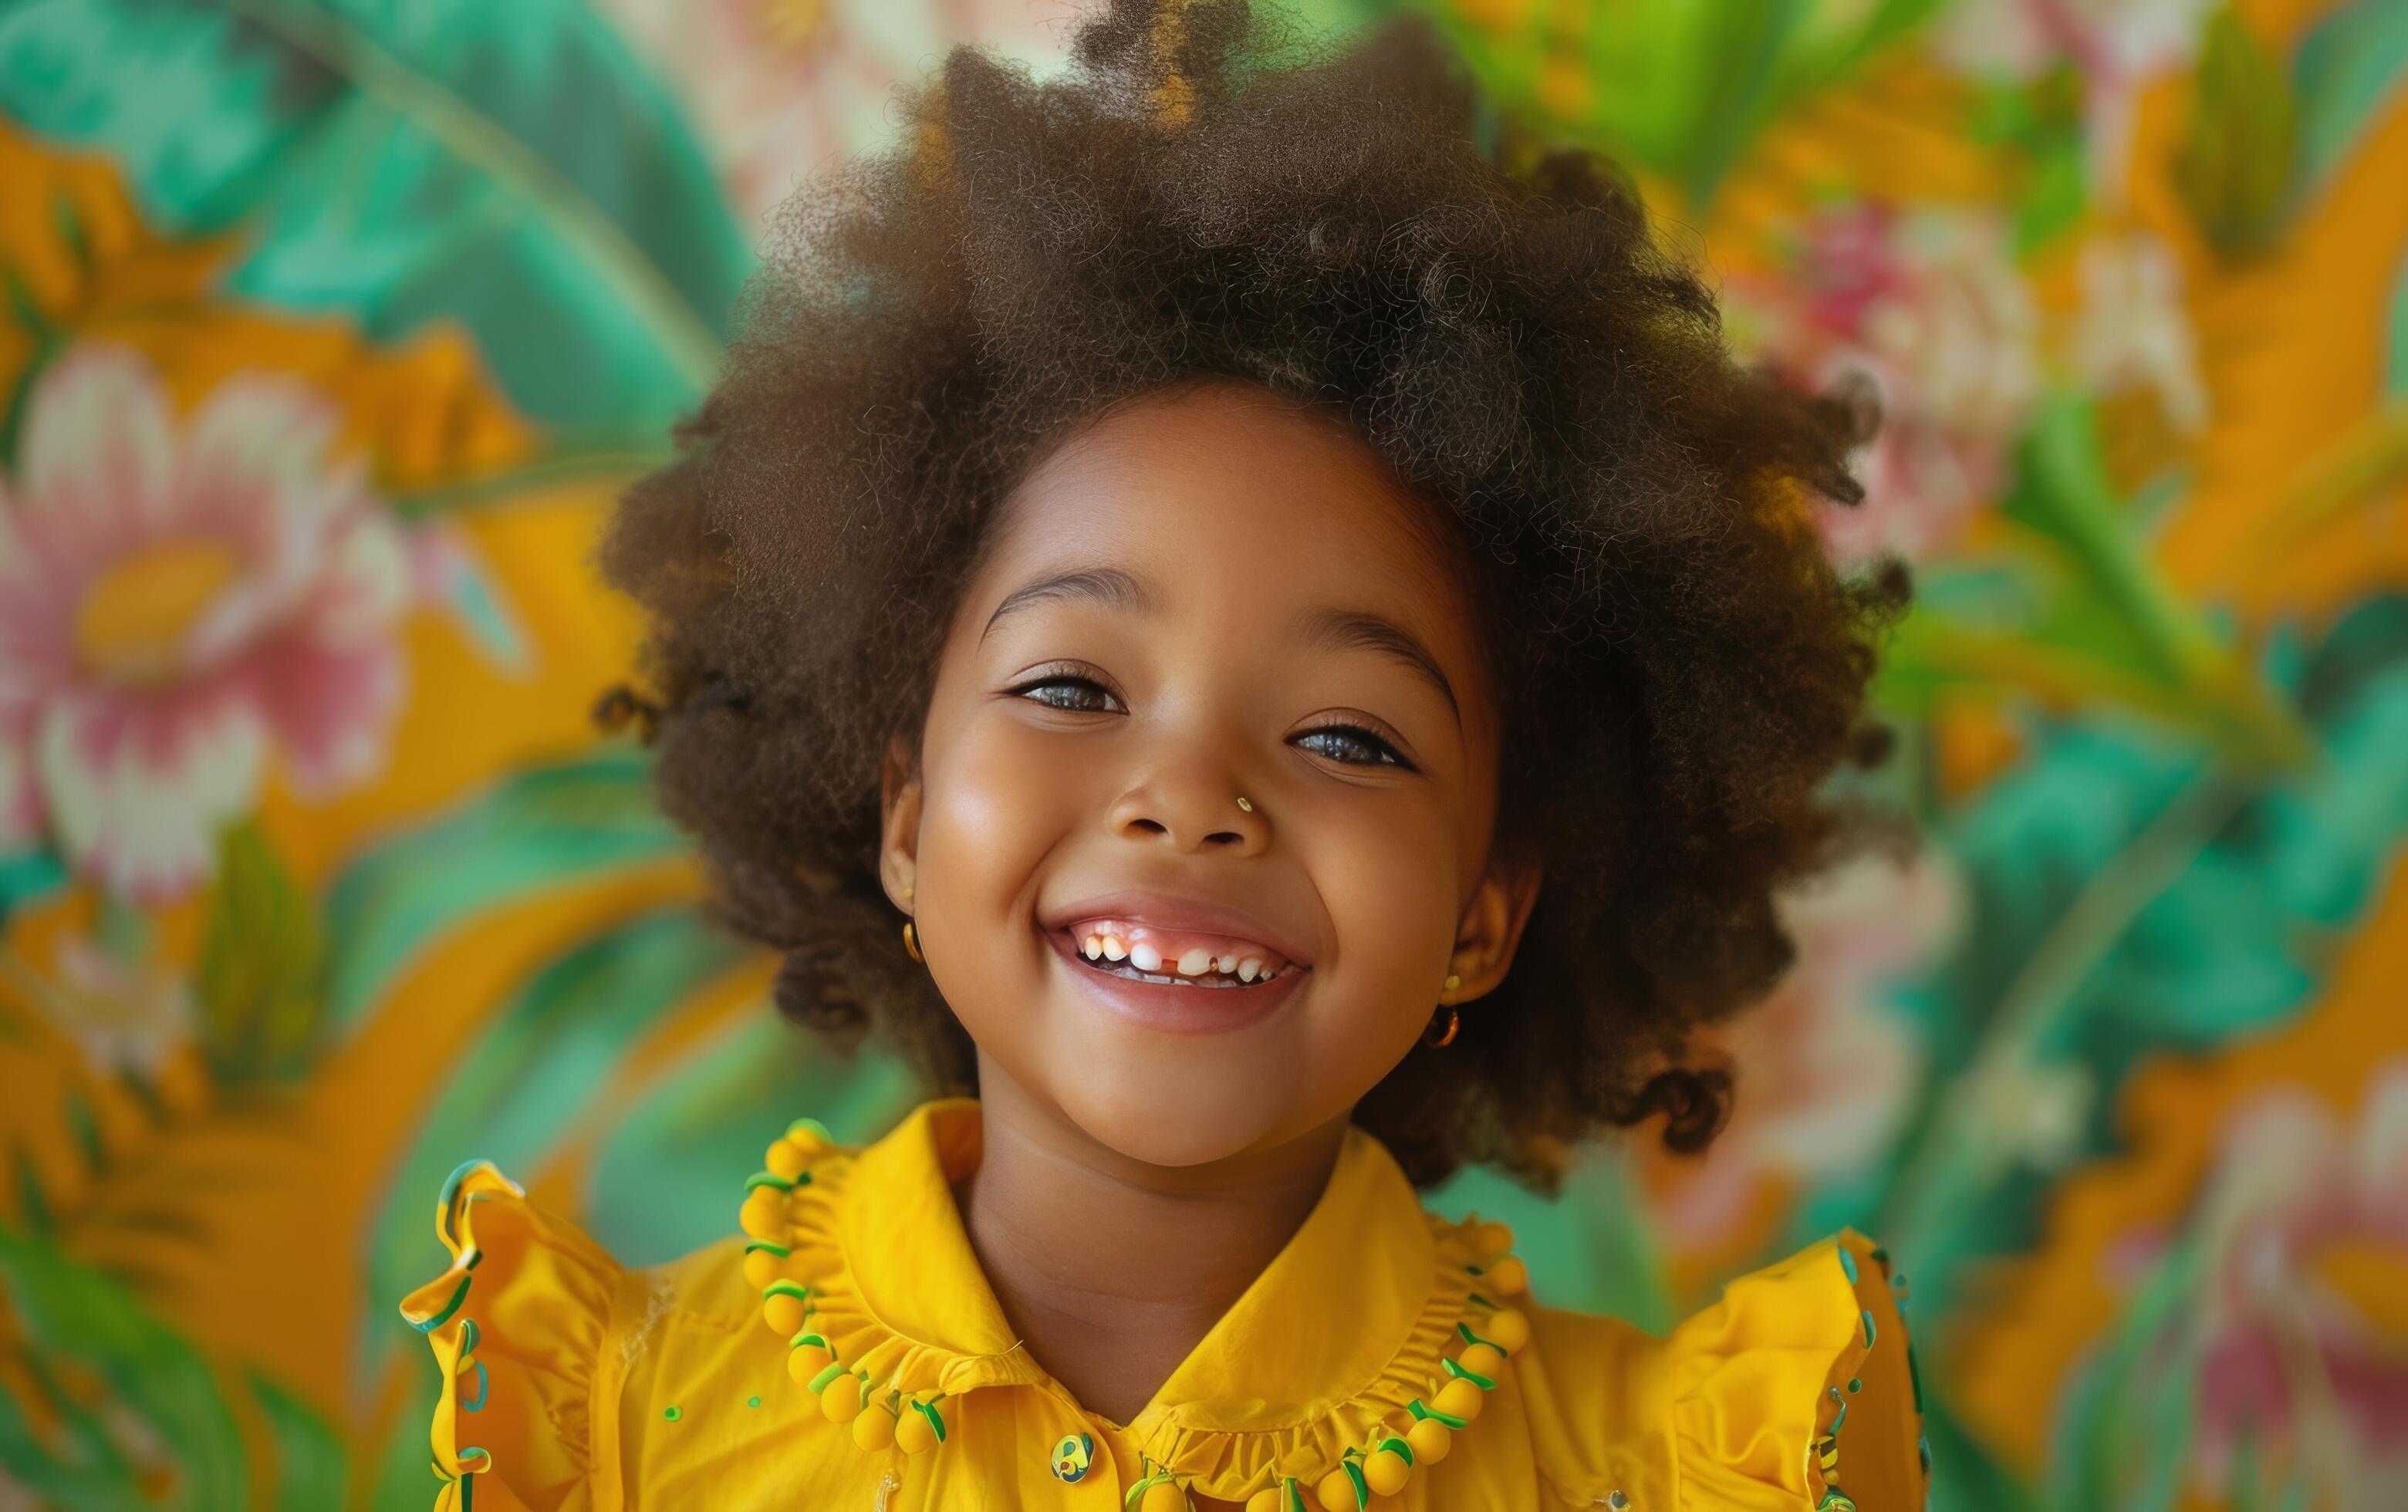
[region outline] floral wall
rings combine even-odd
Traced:
[[[816,165],[886,139],[885,92],[965,39],[1053,67],[1068,0],[23,0],[0,9],[0,1507],[423,1507],[434,1367],[394,1304],[445,1260],[427,1220],[446,1173],[488,1156],[633,1261],[661,1260],[730,1231],[734,1191],[767,1135],[802,1112],[867,1139],[916,1095],[892,1063],[839,1061],[778,1026],[765,1004],[772,961],[701,922],[693,858],[650,805],[645,751],[589,718],[637,635],[587,561],[603,513],[709,382],[764,210]],[[1870,381],[1891,420],[1861,462],[1869,504],[1828,521],[1836,556],[1905,555],[1920,585],[1877,692],[1901,739],[1875,794],[1920,816],[1921,849],[1857,863],[1784,902],[1801,956],[1784,988],[1719,1048],[1753,1078],[1725,1138],[1699,1162],[1599,1145],[1553,1205],[1476,1172],[1430,1197],[1514,1222],[1542,1299],[1665,1324],[1738,1272],[1845,1222],[1883,1237],[1908,1274],[1940,1507],[2279,1508],[2408,1505],[2408,5],[2323,0],[1420,0],[1491,87],[1498,143],[1567,136],[1611,150],[1722,287],[1733,345],[1809,382]],[[1332,29],[1376,15],[1369,0],[1298,0]]]

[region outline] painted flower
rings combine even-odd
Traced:
[[[244,372],[220,384],[180,427],[156,375],[135,351],[90,342],[69,349],[41,374],[26,405],[16,473],[0,495],[0,849],[49,833],[69,863],[129,902],[160,904],[186,893],[210,873],[218,827],[254,804],[271,748],[297,791],[315,797],[364,779],[379,770],[405,680],[395,631],[410,596],[410,567],[400,532],[365,487],[365,464],[328,457],[340,420],[331,405],[295,379]]]
[[[601,0],[601,6],[670,78],[680,80],[736,201],[756,221],[807,176],[845,156],[875,147],[891,125],[886,110],[895,85],[917,80],[926,65],[956,42],[982,47],[996,56],[1039,66],[1059,59],[1075,0],[927,0],[869,7],[840,7],[823,0]]]
[[[2185,435],[2197,435],[2208,424],[2210,400],[2200,368],[2194,333],[2183,300],[2180,271],[2165,244],[2151,235],[2100,235],[2084,244],[2078,264],[2084,301],[2071,335],[2070,368],[2085,386],[2103,397],[2134,391],[2153,392],[2172,427]]]
[[[55,1027],[78,1045],[88,1066],[136,1073],[148,1084],[158,1081],[169,1059],[192,1039],[196,1019],[193,991],[181,968],[122,961],[89,938],[65,934],[57,940],[54,969],[61,991],[36,996],[36,1005],[58,1011]]]
[[[2203,1342],[2196,1373],[2200,1473],[2213,1491],[2233,1491],[2244,1437],[2263,1453],[2284,1453],[2341,1506],[2372,1506],[2382,1500],[2375,1487],[2408,1485],[2408,1057],[2377,1068],[2354,1130],[2304,1090],[2272,1088],[2227,1120],[2194,1235],[2206,1249],[2207,1268],[2192,1321]]]
[[[1928,848],[1904,864],[1878,857],[1860,858],[1780,897],[1777,904],[1784,926],[1797,945],[1798,960],[1773,997],[1747,1010],[1714,1035],[1707,1053],[1727,1059],[1738,1083],[1731,1120],[1716,1140],[1655,1202],[1665,1234],[1681,1248],[1702,1248],[1724,1237],[1742,1218],[1759,1183],[1770,1177],[1810,1181],[1859,1170],[1879,1158],[1903,1117],[1921,1073],[1923,1051],[1911,1028],[1885,1004],[1883,987],[1947,949],[1966,916],[1963,882],[1945,853]]]
[[[1856,465],[1868,497],[1855,507],[1826,506],[1823,523],[1835,558],[1856,562],[1889,552],[1920,562],[1952,545],[1975,509],[1991,501],[2003,485],[2009,450],[2040,391],[2039,316],[2027,283],[2013,263],[2005,226],[1996,213],[1899,207],[1869,200],[1824,207],[1800,229],[1789,265],[1772,278],[1733,278],[1730,318],[1735,340],[1804,386],[1828,391],[1854,375],[1871,383],[1884,411],[1881,432]]]
[[[1934,30],[1933,40],[1940,56],[1965,71],[2028,81],[2057,64],[2071,64],[2083,78],[2088,179],[2100,200],[2114,207],[2122,204],[2121,169],[2128,156],[2135,103],[2142,85],[2157,75],[2183,66],[2194,56],[2211,0],[1958,0]]]

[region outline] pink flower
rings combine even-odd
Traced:
[[[1904,866],[1885,859],[1864,857],[1779,898],[1780,918],[1798,947],[1798,962],[1772,998],[1745,1011],[1716,1037],[1736,1076],[1736,1095],[1730,1123],[1656,1207],[1665,1231],[1681,1248],[1703,1248],[1725,1236],[1744,1215],[1756,1184],[1767,1178],[1813,1178],[1848,1174],[1879,1158],[1899,1125],[1922,1069],[1922,1049],[1909,1027],[1882,1003],[1881,987],[1946,949],[1965,918],[1962,880],[1944,853],[1928,849]]]
[[[895,85],[918,79],[954,43],[977,44],[1004,58],[1039,65],[1059,59],[1076,7],[1070,0],[911,0],[871,7],[840,7],[817,0],[602,0],[602,7],[681,89],[737,200],[756,221],[795,188],[797,180],[842,157],[878,146],[892,127],[887,109]]]
[[[2300,1466],[2344,1506],[2376,1505],[2375,1487],[2408,1485],[2408,1057],[2377,1068],[2355,1129],[2344,1128],[2325,1104],[2301,1089],[2273,1088],[2229,1119],[2195,1228],[2208,1262],[2192,1323],[2202,1340],[2197,1370],[2200,1473],[2218,1493],[2229,1488],[2243,1436]]]
[[[2038,311],[2012,260],[2005,229],[1994,213],[1928,210],[1906,213],[1876,201],[1821,209],[1802,230],[1791,266],[1774,278],[1733,279],[1730,321],[1737,340],[1802,386],[1827,391],[1853,373],[1870,382],[1882,404],[1883,429],[1855,467],[1868,492],[1860,506],[1825,508],[1824,528],[1835,558],[1855,562],[1889,552],[1922,561],[1951,546],[1973,513],[2003,487],[2009,450],[2041,389]]]
[[[138,353],[88,343],[63,354],[39,376],[25,412],[15,479],[0,492],[0,847],[28,843],[48,829],[69,864],[136,904],[169,902],[208,877],[218,827],[254,804],[271,745],[298,791],[320,796],[379,770],[405,678],[394,631],[409,599],[409,570],[401,534],[365,488],[363,464],[327,459],[339,421],[332,405],[295,380],[264,373],[242,373],[218,386],[179,431],[162,385]]]

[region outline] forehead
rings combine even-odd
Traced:
[[[1071,558],[1118,556],[1154,565],[1171,578],[1213,586],[1240,580],[1255,605],[1281,597],[1323,602],[1363,600],[1391,613],[1414,615],[1428,634],[1471,638],[1463,564],[1451,529],[1342,419],[1229,379],[1140,396],[1087,421],[1037,464],[1007,501],[986,547],[986,587],[1001,592],[994,578]]]

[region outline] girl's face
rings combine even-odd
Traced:
[[[1005,505],[943,647],[915,777],[899,750],[886,773],[887,891],[917,920],[927,970],[980,1048],[982,1083],[1000,1073],[1106,1147],[1155,1165],[1190,1165],[1281,1144],[1345,1115],[1422,1035],[1440,1000],[1466,1005],[1501,978],[1537,890],[1534,874],[1509,882],[1484,875],[1496,799],[1498,723],[1469,597],[1432,518],[1358,436],[1266,391],[1218,380],[1121,407],[1047,456]],[[1234,956],[1290,965],[1268,982],[1204,966]],[[1128,959],[1087,959],[1088,935],[1114,942]]]

